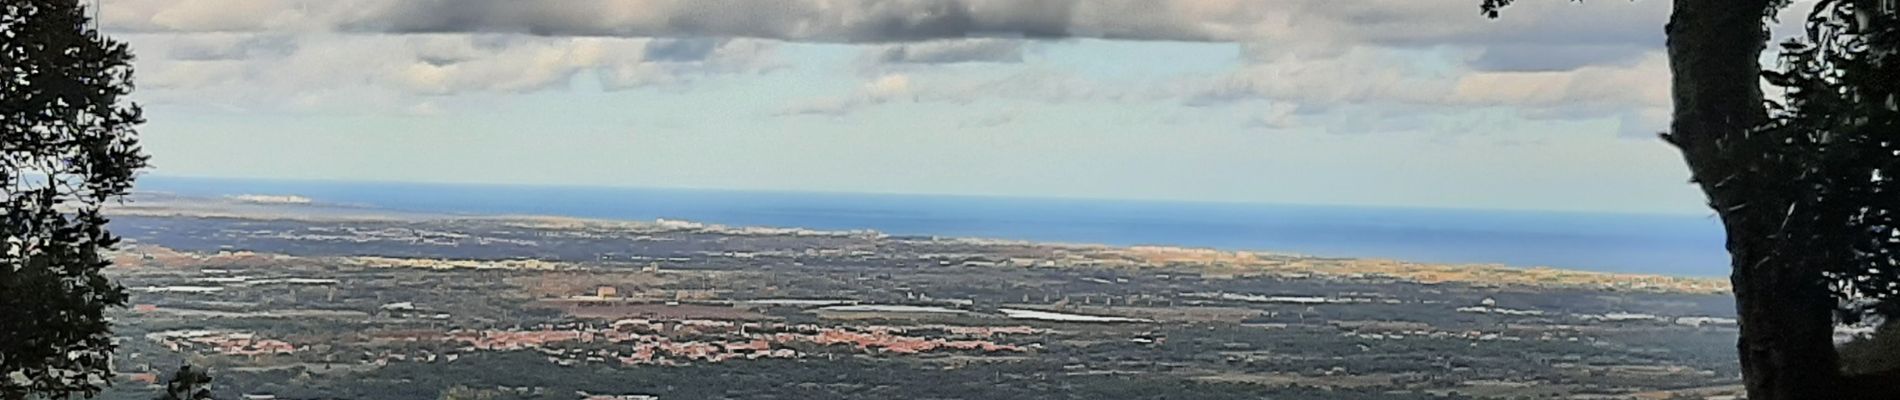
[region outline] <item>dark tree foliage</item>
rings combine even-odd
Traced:
[[[166,383],[165,390],[156,400],[209,400],[213,398],[209,389],[212,378],[206,373],[200,370],[194,370],[190,365],[184,365],[179,368]]]
[[[1518,0],[1482,0],[1480,7],[1480,13],[1489,18],[1498,18],[1501,14],[1502,10]],[[1768,6],[1762,10],[1765,18],[1774,19],[1779,11],[1788,5],[1794,0],[1771,0],[1766,2]],[[1574,2],[1581,2],[1584,0],[1568,0]]]
[[[1816,266],[1838,303],[1837,320],[1853,324],[1869,316],[1900,317],[1900,179],[1900,110],[1900,61],[1893,55],[1899,48],[1900,12],[1891,0],[1820,0],[1808,17],[1804,36],[1782,43],[1779,70],[1764,72],[1765,80],[1786,92],[1782,100],[1768,103],[1774,120],[1747,144],[1764,150],[1758,170],[1777,172],[1795,201],[1787,209],[1783,230],[1776,234],[1783,244],[1778,256],[1806,259],[1798,264]]]
[[[110,261],[101,255],[119,240],[106,231],[100,207],[126,193],[146,160],[137,144],[135,127],[143,121],[140,109],[123,98],[132,90],[132,56],[125,44],[99,36],[88,24],[87,12],[74,0],[7,0],[0,7],[0,354],[0,399],[61,398],[97,393],[111,376],[109,356],[114,347],[104,309],[126,304],[125,290],[100,274]]]
[[[1674,0],[1666,30],[1674,113],[1669,132],[1661,136],[1678,148],[1726,231],[1740,328],[1738,347],[1745,386],[1751,399],[1894,398],[1899,395],[1900,371],[1884,371],[1873,375],[1843,374],[1833,337],[1835,322],[1856,322],[1868,316],[1900,316],[1900,276],[1899,199],[1895,199],[1894,167],[1900,151],[1896,146],[1894,85],[1900,82],[1892,63],[1897,7],[1894,0],[1820,0],[1810,13],[1805,37],[1783,44],[1779,70],[1763,71],[1760,60],[1770,39],[1765,21],[1773,21],[1790,0]],[[1493,17],[1513,0],[1484,0],[1480,12]],[[1760,85],[1764,81],[1783,89],[1785,96],[1778,101],[1767,100]]]

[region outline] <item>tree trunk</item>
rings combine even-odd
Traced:
[[[1789,208],[1790,185],[1769,176],[1789,176],[1761,169],[1775,164],[1756,162],[1764,153],[1743,140],[1750,130],[1768,121],[1759,79],[1759,58],[1768,40],[1763,20],[1768,0],[1676,0],[1667,31],[1675,116],[1667,139],[1680,148],[1696,182],[1703,189],[1724,225],[1733,269],[1732,279],[1740,323],[1739,353],[1744,382],[1751,400],[1848,398],[1853,391],[1844,389],[1832,340],[1834,304],[1818,268],[1797,257],[1776,257],[1784,245],[1778,236]]]

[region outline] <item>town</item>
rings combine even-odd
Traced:
[[[409,399],[466,398],[626,399],[907,398],[953,389],[972,398],[1170,398],[1514,398],[1584,394],[1598,398],[1715,398],[1739,393],[1733,307],[1720,280],[1470,265],[1443,265],[1198,249],[1024,243],[983,239],[891,236],[874,232],[732,227],[676,221],[643,222],[322,213],[303,203],[273,203],[238,213],[146,203],[116,210],[114,227],[129,239],[116,254],[112,274],[133,293],[133,306],[113,314],[120,340],[119,381],[103,396],[114,399],[150,399],[161,376],[182,364],[210,368],[220,398],[295,399],[348,398]]]

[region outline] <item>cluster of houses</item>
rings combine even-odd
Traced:
[[[264,338],[249,332],[202,330],[180,330],[151,333],[146,337],[174,351],[212,352],[218,354],[232,356],[257,356],[295,353],[299,349],[293,344],[279,340]]]
[[[846,346],[863,351],[897,354],[913,354],[937,351],[1024,352],[1034,347],[1000,343],[990,340],[995,337],[1039,333],[1037,329],[1025,326],[972,327],[946,326],[896,327],[887,326],[825,327],[809,324],[784,324],[691,319],[681,320],[624,319],[602,328],[575,324],[539,327],[527,330],[462,330],[443,332],[392,332],[376,335],[379,342],[438,342],[463,344],[466,352],[489,351],[536,350],[548,355],[551,361],[562,364],[616,361],[628,365],[678,365],[697,362],[720,362],[737,359],[788,358],[803,357],[791,345],[801,343],[822,346]],[[391,355],[389,359],[402,360],[412,359],[433,360],[437,357],[416,358]],[[607,346],[554,346],[558,344],[584,344],[597,343]],[[938,337],[908,334],[914,331],[936,333]]]

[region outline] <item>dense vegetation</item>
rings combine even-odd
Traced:
[[[103,312],[126,302],[126,292],[100,273],[110,263],[100,255],[119,240],[106,230],[100,207],[129,191],[136,171],[146,166],[134,129],[143,122],[140,108],[125,98],[132,89],[132,56],[126,44],[103,37],[91,26],[86,9],[74,0],[16,0],[0,5],[0,311],[0,399],[61,398],[96,393],[111,375],[112,336]]]

